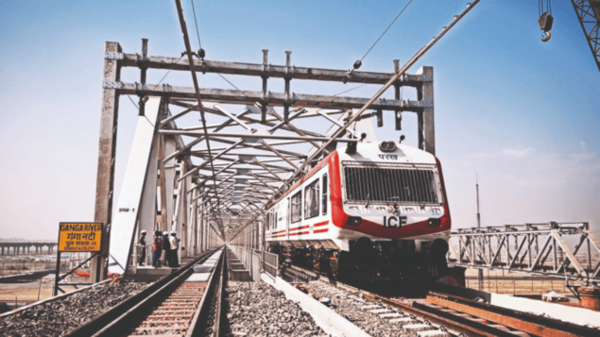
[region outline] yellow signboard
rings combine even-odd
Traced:
[[[59,243],[58,241],[59,252],[95,252],[100,251],[101,247],[102,228],[103,224],[101,223],[69,223],[61,222],[59,229]]]

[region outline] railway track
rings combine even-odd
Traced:
[[[316,298],[327,297],[332,300],[338,299],[350,302],[342,312],[358,311],[356,324],[360,326],[360,321],[369,317],[379,317],[383,325],[396,324],[407,332],[423,336],[560,336],[568,337],[581,336],[600,336],[600,330],[593,328],[568,323],[549,318],[511,310],[487,304],[485,299],[487,293],[472,290],[446,286],[433,287],[417,298],[391,297],[345,284],[293,265],[281,274],[292,283],[309,282],[308,290]],[[344,305],[337,301],[334,306],[340,307]],[[351,315],[345,316],[353,320]],[[420,287],[413,287],[416,291]]]
[[[220,321],[220,301],[224,278],[224,265],[225,253],[222,247],[204,255],[181,269],[177,272],[158,281],[147,289],[89,323],[72,332],[66,336],[166,336],[170,337],[179,336],[218,336]]]

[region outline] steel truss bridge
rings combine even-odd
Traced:
[[[112,272],[126,273],[129,265],[135,263],[132,252],[141,229],[151,232],[156,229],[178,232],[182,239],[186,254],[195,254],[215,245],[241,237],[254,244],[261,242],[263,214],[268,204],[301,178],[315,164],[329,153],[345,143],[377,141],[370,119],[376,118],[378,127],[383,126],[384,114],[393,113],[396,130],[400,130],[403,112],[415,112],[418,117],[418,147],[435,154],[433,87],[433,67],[423,67],[412,76],[406,71],[480,1],[473,1],[402,67],[395,60],[393,72],[383,73],[292,66],[290,52],[286,52],[286,65],[273,65],[268,62],[268,52],[263,49],[263,62],[258,64],[204,60],[204,51],[192,52],[180,0],[176,2],[185,48],[180,58],[148,55],[148,40],[143,39],[141,53],[124,53],[118,43],[107,41],[105,48],[102,110],[95,213],[95,221],[107,224],[102,254],[93,260],[92,269],[96,281],[104,278],[110,264]],[[117,214],[112,215],[117,125],[119,98],[124,95],[139,96],[139,112],[138,123],[117,207]],[[291,89],[291,83],[298,80],[369,84],[381,86],[371,98],[294,93]],[[262,91],[239,90],[223,74],[261,78]],[[236,89],[200,88],[197,76],[216,72]],[[161,83],[171,71],[182,71],[191,74],[193,86],[178,86]],[[127,67],[139,68],[139,82],[127,82],[121,79],[121,70]],[[159,83],[147,83],[147,71],[161,69],[169,71]],[[401,98],[401,87],[416,88],[417,100],[406,100]],[[279,92],[269,90],[269,79],[283,79],[284,89]],[[191,115],[199,114],[201,123],[183,123]],[[393,98],[380,97],[390,88],[394,88]]]
[[[600,242],[589,229],[589,223],[552,223],[536,223],[520,225],[511,225],[475,228],[460,228],[452,231],[450,248],[448,260],[451,265],[468,268],[491,269],[522,272],[572,280],[582,280],[588,283],[600,281]]]
[[[480,1],[475,0],[402,66],[396,59],[390,73],[294,66],[288,50],[283,65],[270,64],[268,50],[263,50],[263,63],[246,63],[209,60],[192,51],[180,1],[176,1],[185,50],[180,57],[157,56],[148,54],[148,39],[142,39],[141,53],[125,52],[117,42],[105,42],[103,92],[94,221],[106,224],[101,255],[92,260],[92,278],[97,281],[105,278],[110,264],[111,272],[126,273],[135,262],[133,258],[140,231],[175,231],[182,240],[182,254],[191,256],[227,242],[260,248],[263,236],[263,215],[266,207],[331,151],[358,141],[378,141],[371,120],[380,128],[387,116],[394,120],[393,129],[401,131],[403,112],[416,113],[417,120],[418,147],[435,155],[433,67],[423,66],[414,74],[406,73],[424,54]],[[458,266],[515,269],[557,276],[567,274],[574,278],[598,279],[599,265],[579,261],[577,255],[582,245],[570,251],[561,236],[572,230],[583,235],[582,242],[598,251],[599,245],[586,226],[560,224],[548,228],[532,225],[524,229],[506,227],[476,231],[458,230],[453,237],[460,242],[450,250],[450,259]],[[137,98],[138,120],[120,194],[113,214],[114,183],[119,105],[124,96]],[[380,89],[371,97],[305,94],[292,91],[292,84],[297,81],[325,82],[375,86]],[[260,78],[261,90],[239,90],[225,76]],[[217,74],[230,83],[233,89],[200,86],[198,78],[207,74]],[[192,75],[192,86],[171,85],[165,81],[171,72]],[[167,71],[158,83],[147,83],[149,71]],[[127,68],[138,69],[140,78],[124,78],[121,71]],[[416,90],[416,100],[402,99],[401,88]],[[541,247],[536,244],[543,232],[549,237]],[[518,239],[518,247],[511,251],[509,242],[511,238]],[[394,91],[386,98],[381,96],[389,90]],[[282,89],[272,83],[283,83]],[[492,242],[500,240],[496,248]]]
[[[403,111],[418,114],[419,147],[434,153],[433,67],[423,67],[414,75],[400,74],[399,62],[394,62],[394,72],[382,73],[297,67],[291,65],[291,53],[286,53],[286,65],[272,65],[268,63],[268,52],[263,50],[263,64],[223,62],[193,58],[191,64],[184,58],[147,55],[147,40],[143,40],[142,54],[124,53],[118,43],[106,42],[105,69],[97,199],[96,211],[112,209],[105,196],[112,196],[113,167],[119,96],[130,95],[139,97],[139,117],[116,214],[98,221],[111,222],[110,247],[111,262],[123,271],[131,261],[131,244],[141,229],[151,232],[158,228],[180,233],[184,242],[201,242],[201,245],[186,245],[186,251],[192,254],[233,237],[245,229],[255,243],[261,240],[264,208],[327,154],[339,146],[360,141],[362,132],[369,135],[364,141],[376,139],[370,119],[374,119],[382,127],[384,114],[393,114],[396,128],[400,130]],[[262,91],[255,91],[176,86],[167,84],[145,83],[146,72],[155,69],[201,73],[231,74],[256,77],[262,79]],[[369,98],[304,94],[291,92],[291,82],[298,80],[322,81],[382,85],[391,82],[395,99],[374,99],[367,114],[359,115],[360,110],[369,102]],[[123,81],[119,75],[124,67],[139,68],[140,83]],[[408,100],[400,98],[400,87],[416,88],[418,100]],[[285,84],[283,92],[270,91],[269,82],[271,78],[282,78]],[[192,115],[199,116],[206,124],[189,124]]]

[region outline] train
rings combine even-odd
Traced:
[[[265,239],[268,251],[278,254],[282,263],[309,267],[347,281],[365,282],[382,281],[416,281],[437,279],[447,274],[448,241],[451,227],[451,219],[440,161],[433,154],[397,141],[348,143],[346,148],[339,148],[331,152],[279,198],[269,205],[265,217]]]

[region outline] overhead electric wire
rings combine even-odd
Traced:
[[[127,95],[127,96],[135,107],[135,108],[139,110],[139,106],[134,102],[130,95]]]
[[[194,21],[197,34],[198,44],[199,44],[199,48],[202,49],[200,36],[199,31],[198,23],[195,9],[194,4],[194,0],[191,0],[194,16]],[[218,75],[231,85],[231,86],[244,95],[246,94],[236,86],[224,76],[216,71],[217,76]]]
[[[194,3],[194,0],[191,0],[192,7],[193,11],[195,24],[197,35],[198,42],[200,50],[202,48],[201,43],[199,31],[196,14]]]
[[[173,69],[174,68],[170,68],[166,73],[155,86],[153,90],[155,90],[169,74]],[[174,61],[170,64],[172,65],[179,62],[183,56],[183,55],[176,61]]]
[[[370,52],[381,39],[387,32],[412,2],[414,0],[410,0],[395,18],[385,30],[381,35],[369,49],[365,54],[360,60],[362,62],[364,59]]]

